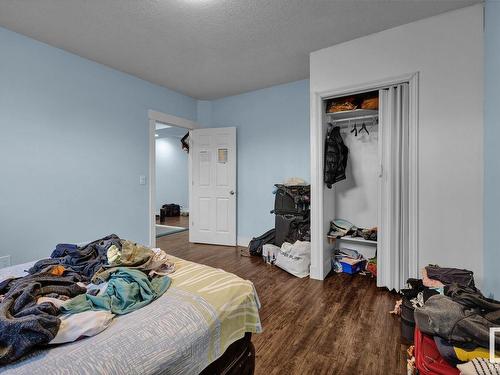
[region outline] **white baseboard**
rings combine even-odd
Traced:
[[[237,239],[237,245],[243,247],[248,247],[249,244],[251,240],[251,238],[242,236],[238,236]]]

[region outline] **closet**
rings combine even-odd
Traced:
[[[324,120],[326,129],[324,178],[326,186],[325,195],[332,194],[333,210],[325,210],[325,217],[331,225],[327,235],[330,244],[336,249],[346,249],[355,250],[367,261],[376,257],[377,250],[379,199],[380,158],[379,139],[379,95],[378,90],[345,97],[332,98],[324,102],[325,114]],[[342,165],[335,171],[336,154],[329,151],[329,143],[333,143],[330,147],[335,147],[338,142],[344,143],[347,159],[344,172]],[[342,176],[331,176],[339,171]],[[349,230],[346,234],[342,233],[342,229]],[[327,141],[336,136],[341,138]],[[332,159],[333,163],[328,160]]]
[[[312,175],[311,217],[312,251],[311,278],[324,278],[335,265],[335,249],[346,249],[355,250],[367,260],[376,258],[377,286],[398,290],[404,286],[407,278],[418,275],[417,252],[417,200],[418,196],[417,173],[417,131],[415,91],[416,87],[416,75],[409,80],[351,92],[345,91],[338,94],[313,97],[312,130],[312,165],[317,168]]]

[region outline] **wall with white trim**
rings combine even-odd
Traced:
[[[149,167],[148,154],[149,130],[148,109],[156,110],[192,120],[197,116],[197,100],[88,60],[5,29],[0,28],[1,57],[0,62],[0,256],[11,255],[12,265],[49,256],[55,245],[60,242],[76,243],[92,240],[113,232],[125,238],[145,244],[149,242],[149,225],[148,186],[140,184],[140,176],[148,176]]]
[[[499,124],[500,114],[500,74],[498,70],[500,63],[500,1],[487,0],[485,6],[486,19],[485,24],[485,97],[484,161],[484,208],[485,212],[484,241],[485,293],[494,295],[496,299],[500,299],[500,273],[498,269],[500,262],[500,238],[498,234],[498,229],[500,221],[500,149],[497,144],[500,137],[500,128]]]
[[[415,72],[419,72],[419,227],[419,263],[421,267],[429,263],[436,263],[442,266],[464,267],[473,270],[480,286],[483,279],[483,84],[483,7],[479,4],[418,21],[311,53],[310,63],[310,84],[311,96],[318,92],[330,90],[338,90]]]

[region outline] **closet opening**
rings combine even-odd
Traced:
[[[332,271],[354,274],[360,272],[369,272],[376,276],[377,247],[379,220],[379,184],[380,170],[379,129],[379,91],[370,91],[354,95],[330,98],[324,101],[325,117],[324,182],[326,186],[325,195],[330,195],[330,208],[325,211],[325,219],[329,226],[326,236],[332,248]]]
[[[350,90],[341,90],[313,95],[311,130],[312,153],[311,204],[311,241],[312,245],[311,278],[324,279],[328,273],[342,272],[354,274],[360,271],[377,278],[377,286],[398,290],[404,287],[407,278],[418,276],[417,235],[417,199],[418,195],[417,164],[417,73],[408,78]]]

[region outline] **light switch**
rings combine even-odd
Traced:
[[[146,176],[142,175],[140,176],[139,177],[139,184],[142,185],[146,185]]]

